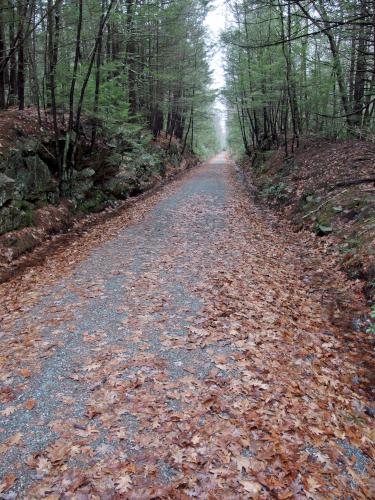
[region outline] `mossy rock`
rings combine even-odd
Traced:
[[[312,191],[307,191],[303,193],[304,194],[300,197],[299,204],[299,205],[302,210],[306,210],[306,212],[308,212],[312,210],[318,206],[321,201],[321,197],[317,195]]]
[[[0,234],[10,231],[33,225],[34,223],[34,207],[24,205],[25,202],[21,202],[20,205],[14,205],[3,207],[0,211]]]
[[[34,249],[38,245],[39,241],[33,233],[31,229],[25,229],[15,233],[11,233],[4,236],[1,241],[4,246],[10,249],[11,255],[11,260],[12,260]]]
[[[39,156],[35,155],[24,157],[20,156],[20,152],[16,152],[8,158],[5,174],[14,179],[18,190],[23,198],[29,200],[35,200],[50,192],[57,192],[57,184],[52,177],[48,167]]]
[[[319,236],[325,236],[333,232],[333,230],[332,226],[322,225],[324,224],[318,224],[316,227],[316,234]]]
[[[282,202],[287,200],[288,196],[288,187],[285,183],[281,182],[276,184],[270,183],[266,183],[262,188],[261,192],[261,196],[267,198],[272,201]]]
[[[330,234],[334,231],[333,222],[336,216],[337,218],[337,213],[334,208],[332,204],[326,204],[321,210],[318,214],[316,220],[316,227],[315,231],[318,236],[325,236]]]
[[[317,227],[322,226],[327,228],[332,227],[333,220],[337,217],[337,212],[332,204],[326,204],[320,211],[317,215]],[[333,232],[331,231],[333,230],[329,231],[327,232]]]
[[[8,202],[15,199],[19,198],[19,194],[17,188],[15,180],[11,178],[4,174],[0,173],[0,207],[1,207]]]

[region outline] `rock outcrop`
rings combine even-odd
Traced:
[[[8,202],[15,199],[19,198],[19,193],[18,193],[15,180],[9,177],[5,173],[0,173],[0,209]]]
[[[38,138],[26,135],[14,141],[11,147],[0,154],[0,267],[9,263],[36,247],[50,235],[66,231],[80,215],[92,212],[98,212],[106,208],[115,206],[117,202],[139,194],[149,189],[165,178],[170,178],[196,161],[193,157],[186,160],[180,157],[178,145],[173,144],[171,150],[158,143],[143,141],[142,146],[117,145],[117,147],[102,147],[93,153],[88,145],[80,144],[75,167],[71,173],[71,187],[67,197],[61,198],[58,179],[59,175],[54,143],[51,134],[46,133]]]

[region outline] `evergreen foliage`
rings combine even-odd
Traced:
[[[370,0],[325,1],[321,0],[228,0],[228,4],[233,21],[222,37],[226,58],[226,85],[225,94],[230,107],[229,123],[230,127],[229,142],[235,150],[240,141],[248,154],[255,149],[268,149],[273,146],[284,145],[286,155],[290,154],[298,144],[302,134],[316,134],[337,139],[351,136],[373,138],[375,129],[375,45],[374,2]]]
[[[206,42],[204,23],[210,2],[199,0],[0,0],[0,110],[16,104],[21,110],[26,106],[36,106],[40,122],[46,117],[53,123],[62,192],[69,183],[69,171],[74,165],[78,141],[86,137],[94,148],[101,134],[115,135],[128,130],[131,137],[133,128],[148,127],[156,138],[163,129],[170,137],[174,136],[181,141],[182,147],[206,154],[216,147],[214,135],[202,133],[210,119],[210,108],[215,97],[209,89],[210,75],[208,62],[209,48]]]

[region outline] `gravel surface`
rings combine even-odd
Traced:
[[[7,454],[0,471],[3,476],[13,473],[15,464],[20,465],[18,480],[12,492],[21,493],[39,476],[25,465],[28,456],[42,450],[59,435],[48,425],[56,418],[83,417],[90,393],[68,377],[80,369],[83,360],[88,359],[99,348],[104,349],[115,342],[125,347],[124,356],[131,357],[139,352],[140,342],[130,341],[131,329],[122,326],[122,321],[130,316],[133,308],[137,309],[136,314],[164,299],[163,314],[168,316],[164,324],[165,331],[172,336],[184,336],[188,316],[196,313],[201,308],[201,301],[186,288],[199,280],[200,269],[196,269],[196,274],[192,274],[190,266],[186,268],[184,257],[179,257],[175,242],[192,253],[201,243],[201,237],[210,234],[212,238],[225,222],[224,214],[207,209],[200,214],[198,223],[187,224],[182,241],[180,237],[179,225],[186,225],[186,220],[180,220],[178,209],[188,204],[191,197],[206,196],[211,205],[224,205],[227,194],[227,188],[224,177],[213,178],[211,173],[201,175],[185,182],[172,196],[158,203],[145,220],[135,226],[124,229],[116,238],[94,250],[89,258],[79,265],[72,276],[45,292],[46,298],[26,314],[18,324],[18,333],[34,326],[41,326],[40,335],[48,340],[54,338],[59,347],[53,347],[53,354],[41,363],[40,373],[32,378],[27,389],[12,404],[22,404],[31,399],[37,400],[38,404],[31,412],[17,412],[0,420],[0,427],[4,429],[0,436],[0,444],[19,432],[27,436],[27,445],[20,447],[13,447]],[[152,330],[155,314],[145,321],[142,340],[148,343],[147,350],[162,359],[173,381],[187,374],[185,368],[199,367],[199,377],[204,378],[212,367],[209,354],[185,349],[171,350],[162,346],[159,331]],[[156,297],[153,289],[144,291],[137,297],[131,292],[148,273],[152,273],[155,261],[164,260],[165,264],[159,277],[164,288]],[[100,343],[88,344],[83,340],[84,333],[105,332],[105,336]],[[131,415],[124,415],[123,422],[126,427],[136,432],[136,422]],[[75,401],[67,406],[57,398],[61,396]],[[177,408],[178,400],[171,400],[171,408]],[[163,466],[163,475],[168,476],[168,468]],[[58,328],[51,328],[50,324],[58,321]],[[96,446],[104,441],[97,439]],[[126,377],[130,374],[126,372],[122,375]]]

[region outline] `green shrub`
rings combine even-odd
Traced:
[[[274,184],[270,184],[266,186],[262,189],[261,196],[268,198],[272,198],[277,200],[278,201],[283,201],[287,199],[287,186],[285,183],[281,182],[282,183]]]

